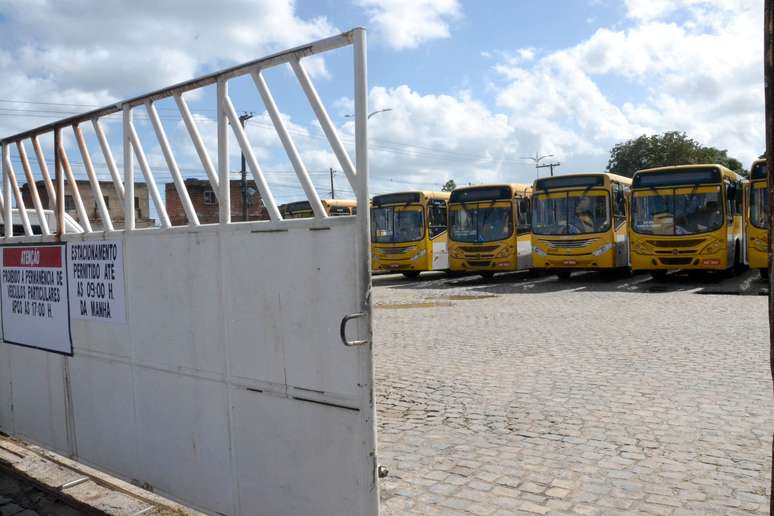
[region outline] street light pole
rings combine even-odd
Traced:
[[[381,109],[370,112],[367,116],[367,120],[371,118],[375,115],[381,113],[388,112],[394,110],[391,108],[383,108],[385,109]],[[354,118],[354,114],[345,114],[344,117],[349,118]]]
[[[539,169],[547,167],[548,165],[541,166],[540,161],[546,158],[553,157],[555,156],[553,154],[541,155],[537,151],[534,156],[523,157],[520,159],[525,159],[533,161],[535,164],[536,172],[536,176],[539,177]],[[559,166],[559,162],[551,165],[551,175],[553,175],[553,166]]]
[[[244,152],[241,152],[241,185],[242,207],[242,220],[247,222],[248,218],[247,193],[246,168],[246,164]],[[239,120],[242,127],[244,129],[246,121],[250,119],[255,115],[251,112],[245,112],[239,116]]]
[[[335,199],[334,177],[334,169],[330,167],[330,175],[331,195],[331,199]]]

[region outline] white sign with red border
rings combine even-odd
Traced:
[[[2,246],[2,265],[0,265],[0,285],[1,291],[3,340],[8,343],[31,347],[63,354],[72,355],[65,249],[65,244],[50,245],[18,246]]]

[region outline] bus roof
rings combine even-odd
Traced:
[[[645,186],[640,184],[641,180],[638,180],[638,176],[649,175],[653,173],[668,172],[672,171],[677,172],[684,172],[697,171],[711,169],[716,169],[720,175],[720,179],[724,178],[736,180],[741,180],[745,178],[722,165],[718,164],[691,164],[689,165],[680,165],[659,167],[640,170],[636,172],[633,178],[633,187]],[[691,184],[694,182],[686,180],[683,184]],[[705,182],[716,182],[714,181],[702,181]]]
[[[331,207],[354,207],[357,205],[357,201],[353,199],[321,199],[322,204]]]
[[[593,181],[584,181],[584,179],[601,180],[607,179],[628,185],[632,184],[632,179],[624,176],[605,172],[590,172],[588,173],[576,173],[564,174],[536,179],[532,186],[536,190],[540,189],[543,190],[550,188],[567,188],[597,186],[602,186],[593,183]]]
[[[458,199],[466,193],[478,190],[484,190],[491,189],[495,197],[498,189],[502,190],[507,188],[510,192],[508,198],[512,198],[517,194],[528,194],[532,192],[532,185],[513,183],[503,183],[499,184],[473,185],[455,188],[451,193],[450,202],[464,202]],[[498,198],[505,198],[505,196],[501,196]]]
[[[394,192],[376,195],[372,196],[372,204],[404,204],[407,202],[419,202],[423,197],[429,200],[434,200],[438,199],[443,200],[448,200],[450,196],[450,192],[427,191],[403,191],[401,192]]]
[[[311,211],[311,206],[309,200],[303,200],[301,201],[296,201],[283,204],[277,207],[281,210],[287,210],[290,212]],[[322,206],[333,207],[356,207],[356,201],[351,199],[321,199]]]

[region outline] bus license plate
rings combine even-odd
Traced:
[[[565,265],[576,265],[577,263],[577,261],[573,260],[564,260],[563,263]]]
[[[718,259],[707,259],[703,260],[703,262],[704,265],[718,265],[720,264],[720,260]]]

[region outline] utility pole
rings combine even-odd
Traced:
[[[330,175],[331,195],[331,199],[335,199],[334,177],[334,173],[335,173],[333,168],[330,168]]]
[[[244,151],[241,154],[241,185],[242,207],[242,221],[248,221],[248,209],[246,171],[246,165]],[[239,116],[239,120],[242,127],[244,129],[246,121],[250,119],[255,115],[251,112],[245,112]]]
[[[534,158],[533,156],[522,157],[521,159],[531,160],[535,163],[536,171],[536,177],[539,177],[539,168],[541,168],[540,161],[546,158],[553,157],[555,156],[553,154],[541,155],[536,151]],[[558,166],[559,164],[557,163],[552,166]],[[553,174],[553,167],[552,169],[552,176]]]
[[[553,162],[555,163],[551,163],[540,165],[536,165],[536,169],[545,168],[550,168],[550,176],[554,175],[553,171],[554,167],[558,167],[562,164],[559,162]]]
[[[765,117],[766,159],[768,164],[774,163],[774,13],[774,0],[765,0],[764,7],[764,81]],[[771,288],[773,273],[772,266],[772,237],[774,225],[774,203],[774,175],[770,171],[767,176],[769,212],[768,221],[769,294],[768,298],[769,310],[769,330],[770,348],[769,367],[774,380],[774,295]],[[770,497],[770,512],[774,510],[774,491]],[[774,438],[772,444],[772,458],[774,458]],[[774,489],[774,476],[772,476],[771,487]],[[771,470],[774,472],[774,462]]]

